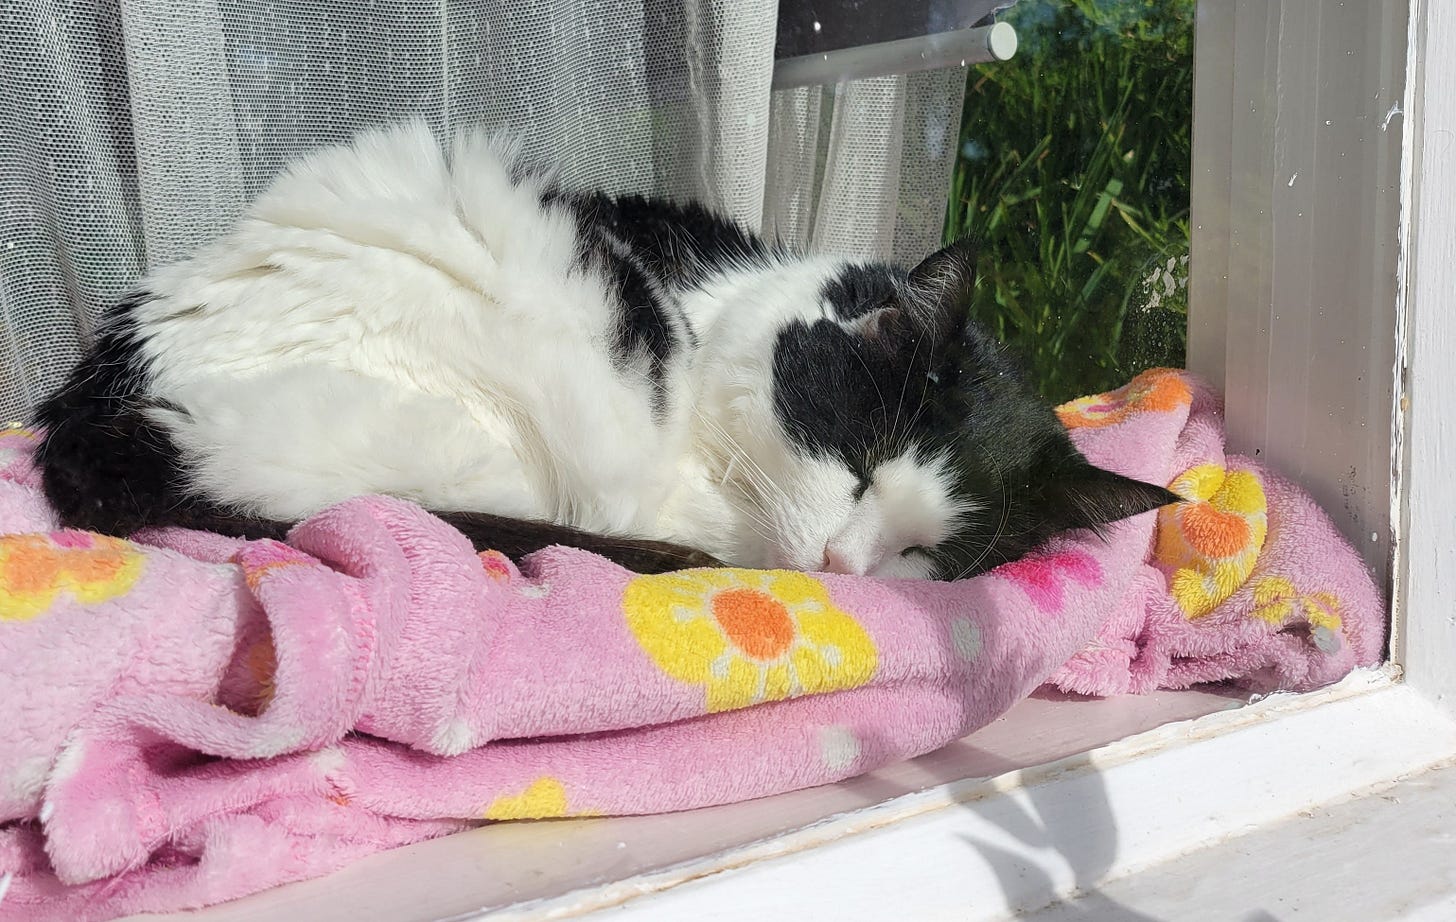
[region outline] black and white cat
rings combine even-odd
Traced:
[[[566,190],[484,135],[465,135],[444,153],[425,125],[414,123],[368,133],[299,161],[278,178],[231,233],[184,262],[155,272],[107,318],[87,358],[38,414],[46,435],[39,455],[47,494],[66,524],[122,536],[142,527],[175,524],[249,536],[282,536],[290,523],[355,494],[386,493],[435,509],[477,544],[517,555],[557,542],[587,548],[645,572],[716,563],[902,577],[961,578],[1018,557],[1062,529],[1091,528],[1177,500],[1171,492],[1090,466],[992,339],[965,316],[975,261],[968,245],[951,245],[910,270],[789,253],[694,205]]]

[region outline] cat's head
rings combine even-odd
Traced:
[[[760,565],[883,576],[962,578],[1017,558],[1060,531],[1099,526],[1179,500],[1170,491],[1094,467],[1078,452],[1052,410],[1027,384],[1001,347],[967,315],[975,272],[973,248],[961,242],[934,254],[910,272],[882,265],[839,266],[818,288],[819,303],[798,309],[772,335],[770,392],[739,405],[758,419],[736,419],[747,454],[738,480],[766,558]]]

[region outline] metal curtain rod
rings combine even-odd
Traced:
[[[845,81],[892,74],[903,74],[951,66],[1010,60],[1015,54],[1019,43],[1015,29],[1008,22],[998,22],[988,26],[964,29],[784,59],[775,62],[771,86],[775,90],[806,86],[833,84]]]

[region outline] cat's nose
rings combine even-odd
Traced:
[[[851,575],[866,575],[878,561],[869,551],[871,549],[850,544],[832,542],[825,546],[822,568],[822,572]]]

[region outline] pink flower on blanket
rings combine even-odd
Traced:
[[[1029,557],[1003,565],[992,572],[1018,585],[1041,611],[1048,614],[1061,611],[1064,599],[1064,585],[1068,579],[1085,588],[1097,588],[1103,583],[1103,573],[1096,559],[1084,551],[1071,548],[1047,554]]]
[[[513,578],[514,569],[508,558],[500,552],[495,550],[486,550],[478,553],[484,572],[494,582],[508,582]]]

